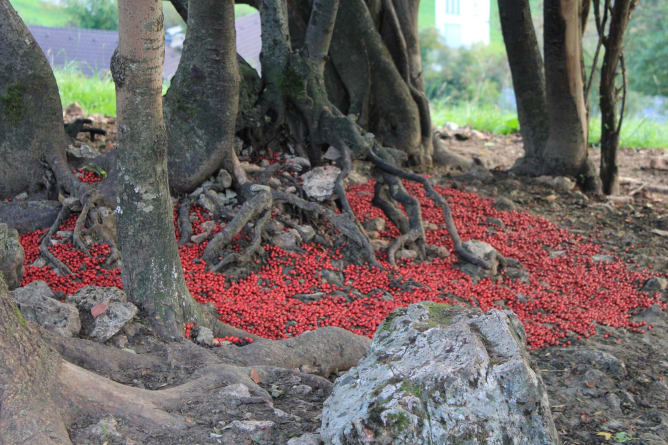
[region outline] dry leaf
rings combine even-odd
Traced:
[[[251,368],[250,371],[250,378],[257,384],[261,383],[262,379],[257,370],[253,368]]]
[[[92,307],[90,311],[92,316],[94,319],[101,315],[106,311],[108,307],[107,302],[97,304]]]

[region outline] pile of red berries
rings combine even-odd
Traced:
[[[353,265],[340,269],[341,252],[325,250],[317,244],[303,244],[303,253],[287,252],[275,246],[265,245],[265,258],[260,269],[239,280],[228,280],[225,275],[207,271],[201,257],[206,244],[180,246],[179,250],[188,288],[197,302],[214,304],[223,322],[267,338],[281,339],[324,326],[339,326],[361,335],[372,336],[379,323],[395,308],[424,300],[480,307],[483,311],[494,308],[514,310],[526,329],[529,347],[533,349],[554,345],[567,346],[577,339],[594,335],[597,324],[625,328],[640,333],[652,328],[630,320],[634,313],[655,304],[666,307],[659,299],[637,289],[654,273],[630,271],[618,257],[610,262],[595,262],[591,256],[601,253],[600,246],[556,226],[543,218],[519,211],[500,211],[493,208],[492,201],[471,193],[440,187],[436,188],[449,202],[462,240],[477,239],[492,244],[503,256],[515,258],[523,264],[530,277],[525,283],[506,276],[496,281],[484,279],[476,283],[454,266],[456,255],[419,264],[405,259],[393,268],[381,254],[380,261],[385,269]],[[26,273],[23,284],[39,279],[47,281],[54,291],[69,294],[87,284],[122,287],[119,270],[105,270],[101,265],[110,249],[104,245],[92,245],[90,258],[74,249],[70,242],[51,246],[51,251],[75,272],[72,276],[58,276],[48,267],[32,267],[32,263],[38,256],[38,240],[42,230],[20,237],[26,252]],[[442,213],[425,196],[421,188],[407,183],[408,190],[421,201],[423,219],[438,226],[438,230],[427,230],[427,243],[446,247],[452,253],[452,242],[442,222]],[[349,188],[349,201],[361,221],[383,216],[382,212],[371,205],[373,182]],[[194,207],[194,234],[201,232],[201,223],[211,217],[202,208]],[[327,269],[342,273],[343,282],[336,284],[323,279],[322,271]],[[393,239],[400,233],[389,221],[381,238]],[[322,293],[321,299],[300,300],[294,295]],[[495,218],[505,225],[504,230],[489,223],[488,218]],[[70,231],[75,221],[71,217],[62,229]],[[237,237],[235,248],[239,250],[246,237]],[[246,344],[250,339],[226,339],[237,344]],[[193,327],[186,326],[186,337]],[[549,254],[563,250],[560,255]]]

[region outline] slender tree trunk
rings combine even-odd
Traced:
[[[117,186],[118,204],[118,244],[122,261],[122,275],[124,286],[130,300],[141,306],[152,323],[157,335],[163,338],[183,337],[184,323],[194,317],[197,311],[196,302],[191,298],[185,283],[174,232],[172,203],[169,194],[167,170],[167,144],[162,112],[161,88],[164,51],[163,18],[160,0],[119,0],[119,45],[112,61],[112,73],[116,84],[119,143],[117,162],[118,182]]]
[[[617,163],[617,154],[619,147],[620,130],[621,126],[617,114],[617,102],[616,79],[619,63],[623,51],[622,44],[625,31],[629,23],[631,14],[636,2],[632,0],[616,0],[611,7],[611,20],[607,35],[603,39],[605,50],[600,76],[600,84],[599,95],[601,114],[601,147],[600,174],[604,194],[619,194],[619,173]],[[605,7],[609,7],[609,1],[605,1]]]
[[[592,164],[588,160],[587,146],[588,126],[584,96],[583,79],[581,66],[582,50],[581,4],[579,0],[546,0],[544,6],[544,33],[545,71],[549,124],[549,135],[546,143],[543,159],[545,170],[554,175],[563,175],[575,177],[588,188],[594,188],[591,184],[595,177]]]
[[[525,153],[516,166],[519,171],[531,172],[536,170],[536,165],[540,163],[540,159],[549,133],[549,124],[545,83],[545,71],[533,24],[528,0],[498,0],[498,4],[502,31],[511,71],[514,90],[516,99],[518,115]]]
[[[71,194],[77,194],[84,187],[74,176],[67,164],[65,151],[68,141],[63,127],[62,108],[55,78],[46,58],[38,45],[8,0],[0,0],[0,159],[0,199],[4,200],[22,192],[38,193],[51,186],[45,166],[44,161],[53,172],[58,186]],[[54,199],[58,190],[51,190],[51,194]]]
[[[234,149],[234,138],[239,98],[239,67],[237,63],[233,0],[198,0],[190,3],[188,10],[188,29],[179,66],[164,100],[164,116],[168,134],[168,163],[170,188],[175,192],[188,192],[193,190],[223,166],[239,181],[246,182]]]

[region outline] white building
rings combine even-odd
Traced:
[[[443,36],[448,46],[455,48],[464,46],[469,47],[476,43],[489,44],[490,40],[490,0],[436,0],[436,12],[435,16],[436,26]]]

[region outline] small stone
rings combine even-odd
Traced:
[[[310,242],[315,236],[315,231],[313,227],[309,225],[299,225],[298,227],[301,238],[302,236],[302,241],[306,243]]]
[[[201,226],[202,230],[206,232],[207,234],[211,234],[217,227],[217,223],[214,221],[206,221],[201,224]]]
[[[103,418],[96,424],[86,428],[85,432],[89,435],[98,437],[101,439],[107,439],[113,437],[119,438],[121,436],[117,430],[118,424],[114,417],[109,416]]]
[[[552,181],[552,187],[556,190],[563,193],[567,193],[572,190],[575,185],[573,181],[568,178],[561,176],[557,176]]]
[[[356,171],[351,171],[347,177],[346,182],[350,185],[354,186],[355,185],[365,184],[369,180],[361,174]]]
[[[439,230],[439,226],[438,225],[431,222],[426,222],[424,225],[424,229],[428,231],[435,231]]]
[[[556,258],[566,254],[566,251],[564,250],[559,250],[555,251],[551,251],[549,254],[549,258]]]
[[[64,110],[65,114],[70,115],[83,115],[83,110],[81,106],[76,102],[74,102],[66,106]]]
[[[332,146],[330,146],[323,156],[323,158],[329,160],[334,161],[340,158],[341,156],[341,152],[336,148]]]
[[[332,166],[321,166],[313,169],[302,175],[303,182],[302,186],[305,192],[308,197],[317,201],[323,201],[330,198],[333,194],[336,180],[341,171],[338,167]]]
[[[428,255],[433,257],[440,258],[446,258],[450,256],[450,252],[446,247],[442,246],[432,245],[428,245],[426,250]]]
[[[0,223],[0,275],[4,276],[4,280],[10,290],[19,287],[24,274],[24,269],[25,255],[24,250],[19,240],[19,235],[17,230],[9,227],[4,223]]]
[[[263,191],[269,192],[271,191],[271,187],[261,184],[252,184],[250,187],[250,191],[254,193],[257,193]]]
[[[301,385],[296,385],[292,387],[291,386],[291,391],[296,394],[302,395],[306,395],[312,392],[312,388],[308,385],[300,384]]]
[[[500,197],[495,200],[495,201],[493,205],[494,208],[498,210],[507,211],[515,210],[516,206],[514,202],[508,198],[506,197]]]
[[[399,259],[405,259],[403,260],[413,259],[417,258],[417,252],[413,250],[409,249],[401,249],[396,253],[396,257]]]
[[[390,245],[388,240],[380,239],[373,239],[369,241],[371,245],[374,250],[381,250],[386,248]]]
[[[575,199],[576,203],[582,206],[587,206],[589,202],[589,198],[583,193],[580,191],[575,191],[573,194],[573,198]]]
[[[206,327],[200,327],[196,341],[200,344],[208,346],[212,346],[214,342],[214,338],[213,333],[211,329]]]
[[[81,323],[78,310],[74,305],[63,303],[57,300],[46,282],[42,281],[34,281],[26,286],[18,288],[12,291],[11,295],[24,317],[28,320],[36,322],[45,328],[58,334],[63,336],[70,337],[78,335],[81,328]]]
[[[123,328],[125,324],[132,320],[139,310],[134,304],[127,302],[126,294],[120,289],[113,287],[85,286],[72,295],[66,296],[67,303],[75,304],[78,308],[83,327],[83,333],[92,339],[100,342],[104,342],[111,338]],[[106,311],[95,318],[93,318],[90,312],[93,307],[103,303],[107,305]]]
[[[597,263],[599,262],[603,262],[608,263],[614,262],[614,257],[607,255],[598,254],[592,256],[592,260]]]
[[[311,433],[306,433],[300,436],[292,438],[288,440],[287,445],[320,445],[321,439],[319,434]]]
[[[661,277],[652,277],[646,280],[641,289],[642,291],[651,292],[661,292],[665,291],[668,287],[668,279]]]
[[[362,224],[365,230],[370,231],[383,231],[386,227],[386,223],[385,219],[380,217],[376,217],[366,221]]]
[[[301,236],[297,230],[291,228],[286,231],[276,234],[272,239],[272,244],[285,250],[292,251],[299,249],[302,242]]]
[[[216,181],[221,190],[222,190],[226,189],[230,187],[232,183],[232,178],[230,174],[224,169],[220,169],[216,177]]]
[[[209,233],[205,232],[203,232],[196,235],[191,236],[190,241],[194,243],[195,244],[199,244],[205,241],[209,238]]]
[[[27,192],[24,192],[20,193],[14,197],[14,201],[24,201],[28,199],[28,194]]]
[[[487,223],[491,225],[493,225],[501,229],[505,229],[506,226],[504,222],[501,220],[497,218],[492,217],[488,217],[486,220]]]

